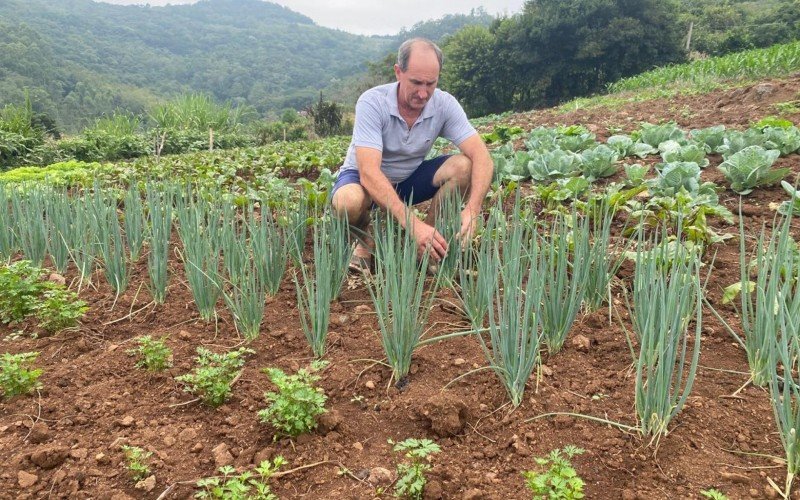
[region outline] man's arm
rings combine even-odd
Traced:
[[[359,171],[361,184],[376,204],[385,209],[406,229],[407,221],[412,224],[411,230],[420,252],[430,249],[432,257],[437,261],[441,260],[447,253],[447,244],[443,236],[432,227],[417,219],[408,209],[406,205],[400,198],[391,184],[381,169],[382,152],[376,149],[365,147],[356,147],[356,160]]]
[[[476,133],[461,142],[458,146],[462,153],[470,159],[472,164],[469,196],[461,216],[462,223],[461,236],[467,238],[471,237],[475,228],[475,222],[482,212],[482,204],[491,186],[494,168],[493,162],[487,148],[480,135]]]

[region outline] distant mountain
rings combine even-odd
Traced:
[[[76,130],[118,107],[139,112],[157,101],[185,91],[207,92],[217,100],[251,104],[261,113],[286,107],[300,107],[309,102],[331,82],[365,70],[367,61],[379,59],[392,44],[391,38],[359,36],[318,26],[309,18],[279,5],[259,0],[204,0],[194,4],[161,7],[112,5],[85,0],[1,0],[0,5],[0,104],[21,103],[26,87],[30,91],[36,110],[48,114],[67,130]]]

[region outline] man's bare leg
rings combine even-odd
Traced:
[[[361,184],[351,183],[340,187],[333,196],[332,206],[336,214],[342,217],[347,216],[352,232],[356,235],[358,242],[354,252],[354,256],[368,260],[371,256],[373,242],[369,233],[370,219],[370,208],[372,204],[372,200]]]
[[[455,188],[460,192],[462,199],[468,195],[471,177],[472,165],[471,160],[464,155],[458,154],[447,159],[437,171],[433,179],[433,184],[440,187],[440,188],[431,200],[431,204],[425,220],[426,223],[432,226],[435,224],[437,214],[442,197]]]

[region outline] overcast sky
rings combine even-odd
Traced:
[[[274,3],[280,4],[309,17],[319,25],[332,28],[336,28],[352,33],[369,35],[374,34],[396,34],[403,27],[409,28],[417,22],[441,17],[446,14],[467,13],[473,8],[483,6],[489,14],[515,13],[521,10],[524,0],[329,0],[325,1],[315,0],[274,0]],[[153,6],[160,5],[193,3],[197,0],[101,0],[108,3],[121,4],[143,4],[148,3]]]

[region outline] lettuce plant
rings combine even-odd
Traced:
[[[778,150],[767,150],[760,146],[749,146],[728,157],[718,168],[723,172],[733,191],[746,196],[756,187],[777,182],[787,175],[791,171],[787,168],[771,169],[773,164],[780,154]]]

